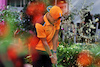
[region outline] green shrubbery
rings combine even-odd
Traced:
[[[57,49],[58,62],[58,66],[61,65],[63,67],[73,67],[71,66],[77,67],[77,62],[76,61],[79,53],[83,51],[84,50],[86,50],[90,52],[94,59],[98,58],[99,56],[100,58],[100,49],[99,48],[100,46],[95,44],[88,45],[84,43],[85,44],[82,43],[69,45],[62,42],[63,43],[60,43],[59,47]],[[93,66],[95,64],[93,60],[92,62],[94,63],[92,64],[91,65]],[[90,67],[91,67],[92,66],[90,66]]]

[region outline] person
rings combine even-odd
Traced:
[[[84,40],[87,39],[86,42],[92,42],[93,43],[94,42],[94,38],[93,37],[95,34],[94,28],[93,30],[91,27],[90,26],[92,25],[94,26],[93,22],[92,23],[92,24],[90,24],[91,22],[90,23],[90,19],[92,22],[93,20],[93,18],[90,12],[91,11],[87,12],[84,14],[85,19],[84,22],[85,27],[83,29],[83,34],[88,37],[92,37],[92,39],[91,41],[90,38],[86,38],[82,41],[86,41]],[[91,29],[91,31],[88,30]],[[90,25],[89,27],[88,25],[89,25]],[[87,15],[87,16],[86,17],[86,15]],[[88,31],[88,32],[87,33],[87,31]],[[94,31],[94,32],[93,33],[93,31]]]
[[[44,19],[44,23],[43,24],[37,23],[35,25],[36,30],[37,34],[37,37],[40,39],[38,43],[35,48],[37,50],[38,54],[37,60],[32,63],[33,65],[33,67],[43,67],[41,66],[48,67],[52,67],[52,64],[56,64],[57,62],[57,55],[56,54],[57,50],[58,38],[58,34],[60,27],[60,23],[62,15],[62,9],[61,11],[60,7],[56,6],[52,6],[52,7],[49,12],[46,13],[43,18]]]
[[[94,24],[92,23],[92,24],[90,23],[94,21],[93,20],[91,13],[89,12],[91,11],[85,11],[88,9],[83,9],[83,13],[84,12],[81,17],[82,22],[80,24],[80,26],[79,24],[80,29],[84,29],[79,33],[83,33],[83,37],[82,35],[81,38],[80,42],[86,42],[87,43],[92,42],[90,38],[94,35],[93,30],[90,26]],[[80,35],[79,34],[79,36],[80,36]],[[93,38],[92,39],[93,41]],[[91,22],[90,22],[90,21],[91,21]]]

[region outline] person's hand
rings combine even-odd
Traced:
[[[53,55],[57,63],[57,57],[56,53],[53,53]]]
[[[51,59],[52,64],[57,64],[57,58],[56,53],[54,53],[52,58]]]

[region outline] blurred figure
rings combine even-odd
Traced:
[[[94,29],[93,29],[90,27],[92,25],[94,26],[94,24],[93,24],[92,20],[93,21],[93,19],[92,16],[90,12],[88,12],[84,14],[84,17],[85,17],[84,24],[86,26],[83,28],[83,32],[85,36],[88,36],[88,37],[91,36],[91,37],[95,35],[95,32]],[[93,37],[91,42],[94,42],[95,39]],[[87,40],[89,42],[90,40],[89,39]],[[88,30],[91,29],[91,31]],[[90,26],[87,26],[90,25]],[[88,33],[88,32],[90,32]],[[92,22],[92,23],[91,22]],[[91,23],[91,24],[90,23]],[[88,32],[87,32],[88,31]]]
[[[79,31],[80,33],[78,34],[82,37],[81,38],[80,42],[84,42],[89,43],[90,42],[94,42],[95,37],[94,39],[93,36],[95,35],[95,31],[94,30],[91,26],[95,27],[94,26],[93,19],[91,14],[89,10],[88,12],[87,9],[84,9],[82,10],[83,12],[81,16],[81,19],[82,21],[79,26],[80,28],[80,30],[83,29],[81,30],[83,31]],[[83,36],[80,35],[83,34]],[[91,39],[92,38],[92,41]]]
[[[26,10],[26,14],[31,17],[31,21],[34,25],[36,23],[40,23],[44,20],[42,20],[44,14],[46,10],[45,11],[46,7],[46,6],[43,2],[33,1],[34,2],[30,2],[27,7]]]
[[[63,15],[68,15],[69,13],[69,6],[68,1],[64,0],[53,0],[53,2],[51,1],[52,4],[55,5],[59,6],[61,9],[63,13]]]
[[[24,42],[22,42],[21,38],[17,37],[19,38],[14,38],[14,42],[8,47],[7,52],[8,58],[11,62],[12,60],[12,62],[14,66],[15,67],[24,67],[25,61],[26,61],[25,58],[27,54],[27,49],[25,44],[24,46]]]

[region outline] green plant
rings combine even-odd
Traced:
[[[100,49],[99,48],[100,46],[98,46],[94,44],[88,45],[85,43],[84,44],[82,43],[69,45],[63,42],[62,41],[57,49],[58,65],[61,65],[65,67],[69,67],[76,66],[77,67],[77,62],[76,62],[78,55],[81,51],[86,50],[90,52],[94,59],[95,55],[96,57],[99,56],[100,58],[100,51],[99,53]],[[91,67],[91,65],[89,66]],[[98,55],[97,56],[97,54],[98,54]],[[92,66],[93,66],[93,65],[92,64]]]
[[[7,10],[0,11],[0,23],[3,22],[4,22],[5,25],[6,23],[6,27],[7,25],[9,29],[8,30],[6,37],[2,37],[4,38],[0,37],[0,53],[5,53],[7,51],[7,47],[10,45],[13,40],[14,32],[17,28],[17,24],[20,22],[18,18],[19,17],[19,13],[17,12],[13,12],[9,10],[11,9],[7,9]],[[4,28],[4,30],[5,30],[5,29]],[[3,50],[3,48],[4,48],[4,49]]]
[[[76,44],[71,45],[71,46],[67,44],[61,43],[57,49],[58,63],[58,65],[67,66],[65,67],[70,67],[74,65],[74,66],[78,66],[76,65],[76,61],[75,61],[77,57],[77,55],[81,50],[80,46],[79,45],[79,44],[74,45]]]
[[[80,53],[84,50],[89,51],[91,56],[93,57],[92,64],[87,67],[94,67],[92,66],[96,67],[96,64],[99,63],[100,55],[100,44],[90,44],[82,43],[69,45],[63,42],[62,41],[57,49],[58,65],[58,66],[61,65],[63,67],[70,67],[74,66],[77,67],[78,66],[76,61],[78,57],[79,53]]]

